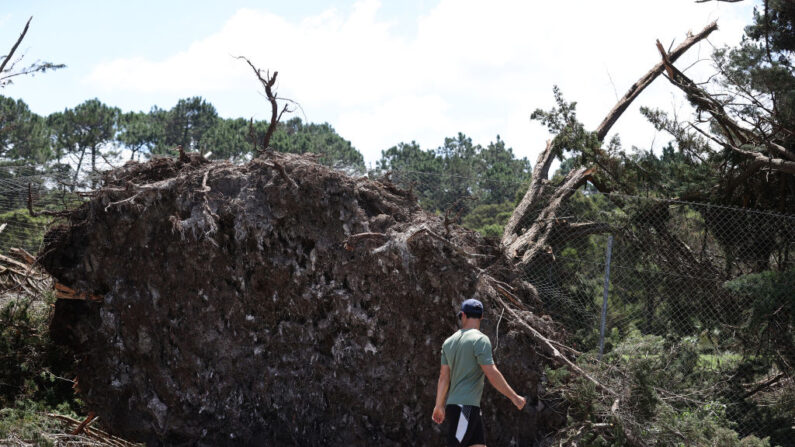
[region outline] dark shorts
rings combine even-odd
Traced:
[[[445,414],[448,424],[447,445],[453,447],[465,447],[478,444],[485,444],[485,435],[484,428],[481,416],[480,408],[474,406],[446,405]]]

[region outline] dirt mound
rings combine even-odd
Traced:
[[[51,232],[40,262],[63,284],[79,291],[104,297],[102,302],[59,300],[52,325],[53,336],[71,348],[79,357],[78,384],[83,399],[113,433],[154,444],[188,442],[204,445],[429,445],[441,442],[440,428],[431,422],[441,342],[456,329],[454,315],[460,301],[473,296],[483,300],[489,312],[482,331],[492,338],[497,362],[511,384],[535,403],[542,369],[534,344],[510,318],[501,318],[494,280],[521,297],[524,289],[493,243],[421,210],[410,192],[398,189],[390,183],[350,177],[315,163],[311,157],[272,154],[243,166],[207,162],[199,157],[131,164],[109,174],[94,198],[72,213],[66,226]],[[484,404],[490,443],[528,445],[564,420],[551,410],[515,412],[509,401],[487,386]]]

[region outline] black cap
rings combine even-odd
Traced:
[[[461,312],[462,312],[468,315],[473,315],[478,317],[482,316],[483,312],[483,307],[482,303],[478,300],[474,299],[466,299],[462,304],[461,308]]]

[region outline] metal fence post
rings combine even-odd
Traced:
[[[612,234],[608,236],[608,242],[606,252],[606,260],[603,295],[603,300],[601,314],[600,336],[599,341],[599,349],[598,360],[601,360],[603,354],[606,319],[607,304],[609,284],[610,268],[612,252],[613,238]]]

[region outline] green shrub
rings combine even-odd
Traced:
[[[563,396],[568,404],[569,423],[555,444],[587,446],[634,446],[633,439],[641,439],[649,446],[771,447],[770,437],[764,439],[737,431],[737,424],[726,410],[736,403],[713,384],[726,382],[736,372],[737,362],[705,362],[701,360],[703,348],[695,337],[669,338],[633,332],[606,354],[601,362],[596,362],[592,354],[580,355],[578,365],[605,386],[615,391],[619,395],[613,396],[600,390],[591,382],[565,369],[547,370],[546,377],[550,390]],[[716,368],[715,363],[725,365]]]
[[[0,408],[14,407],[17,402],[32,402],[51,408],[66,404],[69,408],[78,409],[79,403],[74,396],[72,388],[73,357],[54,344],[49,335],[48,325],[53,297],[49,297],[40,302],[29,299],[14,299],[4,304],[0,312]]]

